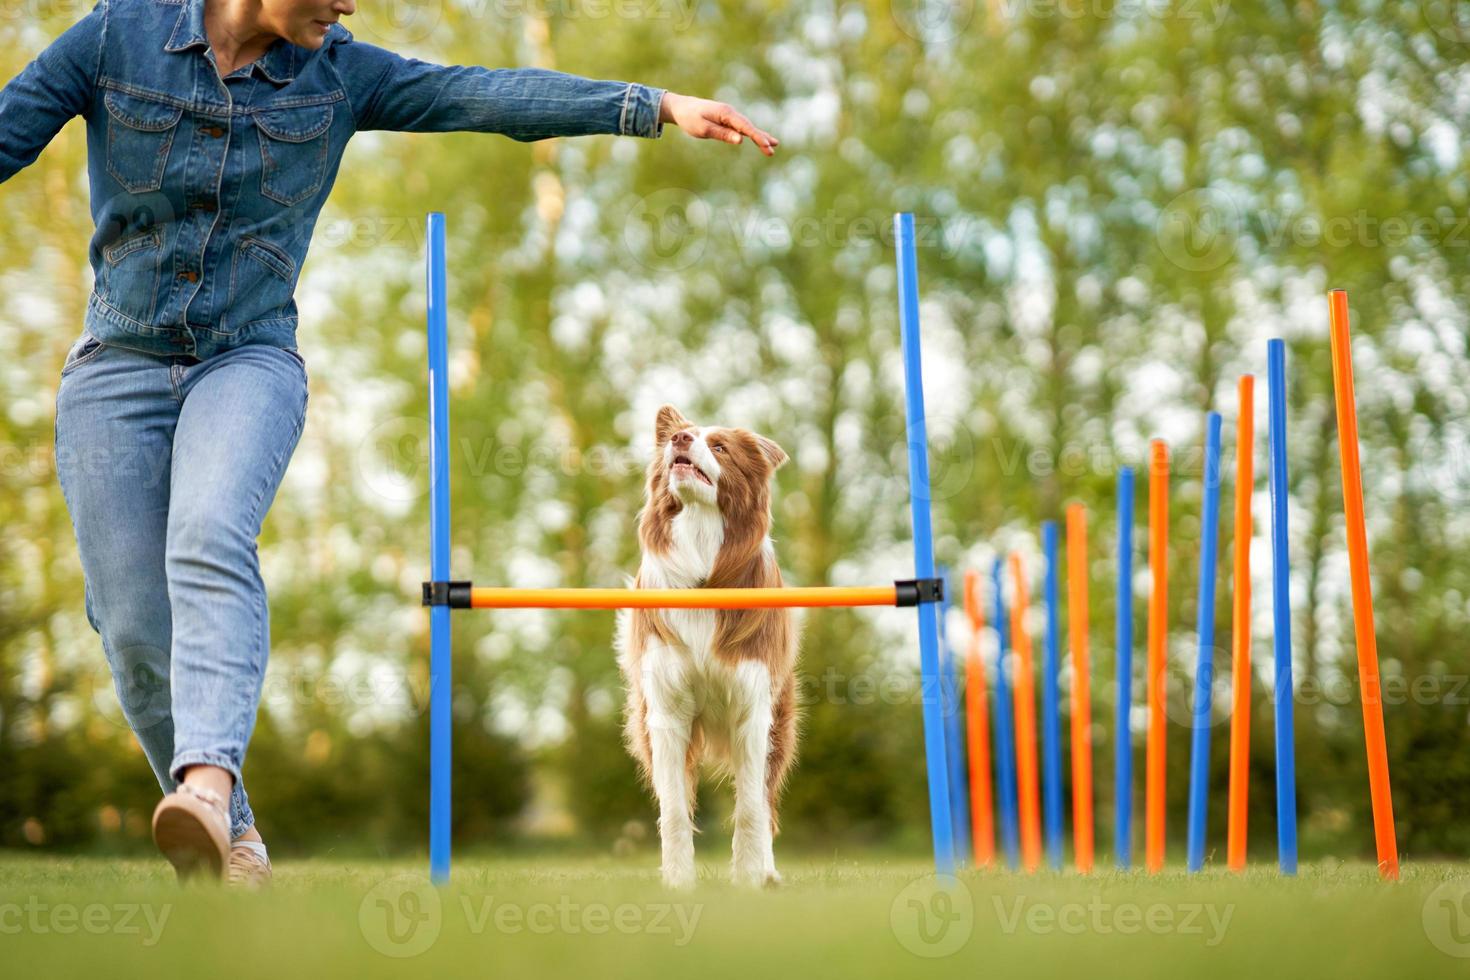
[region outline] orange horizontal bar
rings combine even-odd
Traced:
[[[741,609],[759,608],[897,606],[897,587],[890,585],[875,587],[703,588],[655,589],[581,588],[529,588],[471,587],[471,608],[573,608],[580,609],[669,608]]]

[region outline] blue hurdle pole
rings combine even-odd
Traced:
[[[901,338],[905,381],[905,405],[916,579],[935,578],[930,505],[931,486],[928,467],[926,426],[922,382],[917,266],[913,214],[904,212],[894,215]],[[935,864],[938,874],[953,874],[956,867],[945,749],[943,706],[938,647],[938,603],[921,602],[917,605],[925,746]]]
[[[944,599],[939,619],[942,660],[942,675],[945,693],[947,759],[951,810],[957,864],[962,867],[971,864],[971,849],[968,766],[966,732],[967,719],[961,679],[963,672],[963,659],[957,659],[947,637],[947,620],[953,605],[953,596],[961,593],[954,590],[949,568],[941,563],[938,567],[940,577],[944,580]]]
[[[1045,594],[1047,630],[1043,662],[1043,707],[1042,730],[1043,795],[1047,853],[1052,869],[1061,870],[1063,862],[1063,830],[1058,676],[1059,672],[1058,545],[1058,529],[1055,520],[1042,523],[1043,543],[1046,559]]]
[[[993,737],[997,791],[996,804],[1007,868],[1014,871],[1019,868],[1019,838],[1018,795],[1012,702],[1006,664],[1008,615],[1003,591],[1004,559],[997,556],[992,569],[993,595],[993,626],[997,636],[997,656],[994,685]]]
[[[1220,481],[1221,415],[1211,411],[1207,416],[1204,479],[1203,522],[1197,619],[1198,650],[1193,707],[1187,858],[1189,872],[1200,871],[1204,861],[1207,814],[1211,715],[1213,702],[1215,599]]]
[[[1131,701],[1133,622],[1132,558],[1134,475],[1131,467],[1123,467],[1119,472],[1118,493],[1118,575],[1116,605],[1116,674],[1117,696],[1115,720],[1115,854],[1117,867],[1127,871],[1131,866],[1132,767],[1131,762]]]
[[[440,212],[429,212],[427,220],[428,255],[426,284],[429,373],[431,498],[430,502],[431,580],[444,583],[450,579],[450,507],[448,455],[447,336],[445,234],[445,215]],[[430,699],[430,878],[438,885],[447,881],[450,873],[451,789],[451,651],[450,606],[440,604],[431,606]]]
[[[1283,340],[1273,339],[1268,341],[1270,485],[1275,677],[1274,692],[1278,844],[1279,865],[1283,874],[1297,874],[1297,825],[1294,744],[1294,701],[1289,584],[1288,496],[1286,434],[1285,348]]]

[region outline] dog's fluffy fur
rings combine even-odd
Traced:
[[[794,672],[799,637],[790,609],[726,610],[623,610],[618,619],[618,660],[626,686],[625,743],[658,801],[663,880],[669,887],[684,888],[694,884],[693,805],[700,762],[708,761],[733,780],[735,795],[732,878],[743,884],[777,884],[772,844],[777,828],[777,805],[796,750],[798,715]],[[770,536],[770,482],[788,455],[772,439],[738,428],[696,426],[668,404],[656,413],[654,454],[649,466],[639,530],[642,557],[634,588],[777,587],[783,585]]]

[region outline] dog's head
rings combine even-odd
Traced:
[[[769,512],[769,480],[789,456],[773,440],[742,428],[695,425],[670,404],[660,407],[655,418],[655,452],[649,467],[647,488],[650,503],[658,504],[663,496],[681,506],[716,506],[727,519],[744,514]]]

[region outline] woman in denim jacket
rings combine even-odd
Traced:
[[[31,163],[71,116],[86,117],[91,207],[96,226],[88,254],[95,278],[83,329],[63,364],[55,409],[58,476],[79,544],[88,620],[99,634],[125,715],[166,794],[153,814],[153,837],[178,872],[256,885],[269,879],[270,865],[242,784],[240,767],[254,725],[269,648],[268,610],[254,542],[306,421],[307,376],[296,342],[295,284],[313,229],[351,135],[362,130],[494,132],[524,141],[592,133],[657,138],[667,122],[694,136],[738,143],[748,137],[769,157],[779,142],[729,106],[634,83],[594,80],[542,69],[434,65],[356,40],[337,20],[355,11],[355,0],[102,0],[0,91],[0,183]]]

